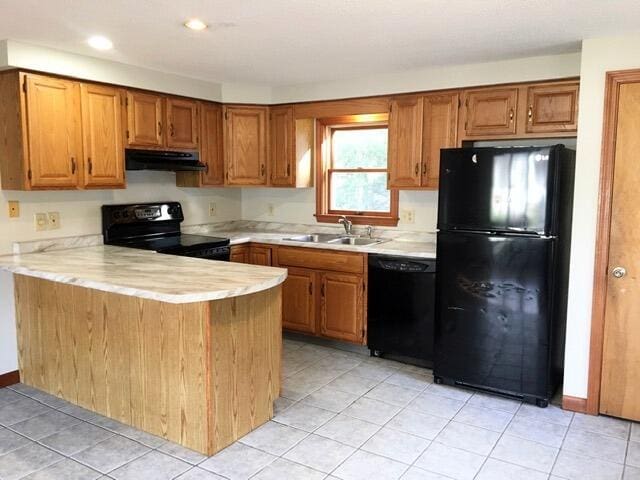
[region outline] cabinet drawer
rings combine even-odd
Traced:
[[[281,247],[277,250],[278,264],[282,266],[305,267],[303,268],[326,270],[339,272],[360,273],[364,273],[364,255],[333,251],[321,250],[307,248]]]

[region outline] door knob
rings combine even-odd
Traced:
[[[626,274],[627,273],[625,268],[623,267],[615,267],[612,271],[613,276],[616,278],[621,278],[625,276]]]

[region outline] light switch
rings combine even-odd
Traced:
[[[48,221],[47,214],[43,213],[37,213],[34,215],[35,227],[36,231],[43,231],[48,229]]]

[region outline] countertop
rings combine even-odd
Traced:
[[[231,245],[235,245],[252,242],[258,243],[333,250],[357,252],[362,253],[394,255],[406,257],[436,259],[436,244],[429,242],[419,242],[394,239],[379,243],[366,246],[357,246],[338,244],[289,241],[283,239],[291,236],[302,235],[298,233],[267,232],[246,231],[213,231],[202,234],[230,238]]]
[[[171,303],[188,303],[208,301],[244,295],[270,289],[280,284],[286,279],[287,273],[285,269],[159,254],[154,252],[113,246],[93,246],[43,252],[0,256],[0,269],[23,275],[114,293]]]

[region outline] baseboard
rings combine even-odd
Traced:
[[[20,382],[19,370],[15,371],[11,371],[4,374],[0,374],[0,389]]]
[[[583,398],[568,396],[562,396],[562,408],[571,411],[581,413],[587,413],[587,399]]]

